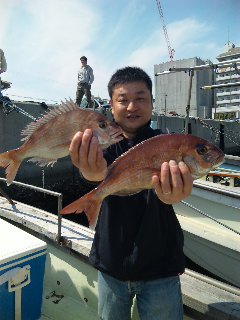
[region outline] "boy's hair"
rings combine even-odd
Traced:
[[[130,66],[121,69],[118,69],[112,76],[108,84],[108,92],[111,99],[112,99],[113,90],[119,85],[131,82],[141,82],[145,83],[150,92],[151,96],[152,94],[152,81],[151,79],[145,71],[138,67],[128,67]]]
[[[86,56],[82,56],[81,58],[80,56],[80,60],[85,60],[87,63],[87,57]]]

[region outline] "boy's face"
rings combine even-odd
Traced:
[[[82,65],[82,66],[86,66],[87,62],[86,60],[82,59],[80,59],[80,61]]]
[[[112,98],[110,102],[112,108],[112,112],[115,120],[118,124],[123,130],[124,134],[127,138],[131,138],[135,136],[138,129],[147,123],[151,119],[152,111],[152,98],[151,94],[149,90],[144,82],[130,82],[128,83],[122,84],[115,87],[113,91]]]

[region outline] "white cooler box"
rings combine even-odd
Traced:
[[[43,287],[44,274],[45,268],[46,250],[47,246],[45,242],[1,219],[0,220],[0,320],[35,320],[40,318],[41,314],[41,310]]]

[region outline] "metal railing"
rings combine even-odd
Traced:
[[[62,208],[62,201],[63,197],[62,193],[60,193],[46,189],[31,185],[15,181],[13,181],[12,184],[31,189],[37,191],[54,196],[58,198],[58,227],[57,242],[60,243],[61,241],[61,234],[62,220],[62,216],[60,213],[60,212]],[[6,179],[0,177],[0,180],[6,182]]]

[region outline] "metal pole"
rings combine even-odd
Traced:
[[[165,92],[165,116],[167,114],[166,101],[167,94]]]
[[[217,108],[216,104],[216,101],[214,101],[214,97],[215,97],[214,91],[213,90],[211,96],[212,102],[212,106],[214,106],[214,120],[216,116],[216,106]],[[214,77],[215,73],[213,68],[212,70],[212,86],[214,83],[214,79],[215,81]],[[212,116],[212,109],[211,111],[211,118]]]
[[[189,70],[189,77],[190,75],[189,81],[188,98],[186,110],[185,127],[185,132],[187,135],[188,131],[189,116],[190,110],[191,93],[192,87],[192,82],[194,74],[194,70]]]
[[[60,212],[62,209],[62,199],[63,197],[61,193],[59,197],[58,195],[58,228],[57,243],[60,244],[61,242],[61,235],[62,219],[62,214],[61,216]]]
[[[227,66],[231,67],[231,66],[235,68],[237,64],[240,64],[240,59],[235,59],[231,60],[220,62],[216,64],[208,64],[185,68],[177,68],[173,67],[168,69],[170,70],[167,71],[159,72],[154,75],[156,76],[173,73],[181,71],[185,71],[186,72],[191,69],[194,70],[199,71],[197,70],[212,69],[216,69],[219,67],[227,67]]]
[[[204,86],[199,89],[201,89],[205,90],[218,88],[238,86],[240,86],[240,82],[235,82],[235,83],[219,84],[216,85]]]

